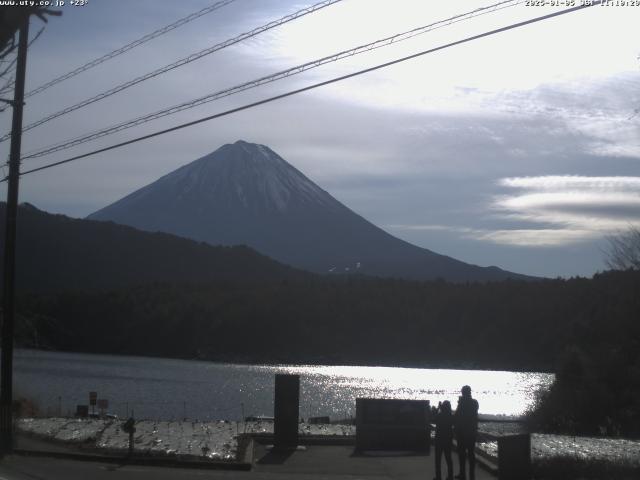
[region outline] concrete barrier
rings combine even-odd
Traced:
[[[498,438],[498,474],[499,480],[531,480],[531,441],[529,433],[528,434],[512,435]]]
[[[360,398],[356,400],[356,451],[375,450],[398,450],[428,452],[430,447],[429,426],[430,405],[428,400],[377,399]]]

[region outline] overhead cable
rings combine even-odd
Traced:
[[[236,0],[222,0],[156,30],[105,55],[90,61],[75,69],[55,78],[44,84],[26,93],[25,98],[35,95],[44,91],[53,86],[118,56],[155,38],[165,34],[198,18],[214,11],[235,1]]]
[[[101,153],[119,148],[195,125],[252,108],[331,84],[394,65],[432,53],[518,28],[552,18],[571,13],[587,8],[601,4],[603,0],[595,0],[591,3],[585,3],[578,6],[541,16],[475,35],[381,64],[301,88],[212,115],[188,122],[122,142],[79,155],[22,172],[21,175],[26,175],[58,166]],[[5,182],[7,178],[0,181]]]
[[[307,7],[257,28],[198,52],[194,53],[175,62],[116,86],[106,91],[49,115],[22,128],[23,132],[30,130],[54,119],[111,96],[135,85],[180,67],[206,56],[274,28],[321,9],[343,0],[325,0],[308,7]],[[11,137],[11,133],[8,132],[0,138],[0,142],[4,141]]]
[[[262,77],[185,102],[108,127],[46,147],[23,156],[22,160],[40,157],[63,150],[158,119],[254,88],[286,78],[329,63],[404,41],[427,32],[502,9],[514,6],[524,1],[522,0],[510,0],[483,7],[420,27],[349,49],[272,74]]]

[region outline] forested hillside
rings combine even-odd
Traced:
[[[557,381],[531,418],[539,429],[593,434],[605,431],[640,436],[640,271],[610,271],[587,278],[526,281],[511,280],[489,283],[418,282],[357,276],[319,276],[286,267],[245,247],[214,247],[170,235],[141,232],[128,227],[51,215],[28,206],[21,208],[18,238],[18,308],[17,345],[82,352],[144,355],[246,362],[390,365],[556,371]]]
[[[506,281],[488,284],[451,284],[444,282],[414,282],[356,277],[310,278],[301,280],[259,283],[157,284],[108,292],[21,295],[18,309],[25,322],[22,331],[22,344],[68,350],[264,362],[392,364],[469,367],[530,370],[553,370],[555,361],[570,347],[606,356],[615,351],[640,349],[640,273],[629,271],[600,274],[591,279],[552,280],[537,282]]]
[[[30,205],[22,205],[19,209],[19,216],[17,236],[17,289],[24,291],[58,291],[80,289],[120,288],[160,281],[169,282],[204,282],[222,280],[244,281],[248,282],[294,278],[307,275],[264,256],[247,247],[217,247],[168,234],[143,232],[130,227],[103,222],[75,219],[62,215],[55,215],[44,212]],[[0,249],[4,249],[4,220],[0,224]],[[6,205],[0,202],[0,219],[4,219]]]

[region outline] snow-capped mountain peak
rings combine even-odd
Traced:
[[[410,244],[390,235],[347,208],[268,147],[243,141],[225,145],[90,215],[90,219],[111,221],[150,231],[162,231],[217,245],[247,245],[281,262],[319,272],[347,272],[421,279],[440,278],[456,280],[498,279],[517,276],[494,267],[486,268],[470,265]]]
[[[224,199],[227,203],[257,211],[265,210],[283,212],[311,204],[335,208],[335,200],[326,192],[316,185],[299,171],[285,161],[268,147],[239,140],[233,144],[227,144],[215,151],[184,166],[142,189],[135,197],[136,202],[147,194],[152,195],[159,189],[170,191],[172,196],[179,202],[201,201],[220,201]],[[121,206],[127,206],[125,201]]]

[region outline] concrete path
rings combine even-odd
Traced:
[[[254,468],[248,472],[234,471],[160,467],[149,465],[131,465],[101,462],[12,455],[0,461],[0,480],[82,480],[87,479],[98,480],[205,479],[292,480],[296,479],[309,480],[431,480],[434,475],[434,455],[353,455],[353,446],[318,446],[312,445],[288,454],[274,454],[262,445],[256,445],[253,460]],[[479,468],[476,473],[476,480],[492,480],[496,478]],[[457,459],[454,453],[454,467]]]
[[[256,445],[254,452],[254,472],[280,474],[285,478],[289,475],[303,477],[307,475],[316,475],[320,478],[339,478],[346,475],[345,478],[414,480],[412,479],[429,480],[435,477],[435,461],[433,451],[431,455],[413,454],[383,453],[359,455],[355,455],[353,446],[307,446],[290,454],[273,454],[260,445]],[[478,466],[476,470],[476,480],[492,480],[496,478]],[[454,472],[458,473],[457,462],[457,456],[454,452],[453,456],[454,466]],[[444,474],[446,475],[446,466],[443,461]]]

